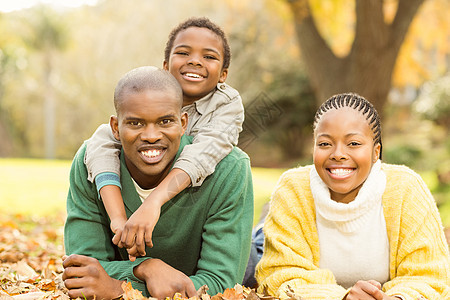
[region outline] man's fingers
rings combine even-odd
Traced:
[[[69,294],[70,299],[89,299],[89,297],[86,292],[82,289],[81,288],[79,289],[70,289],[68,292],[68,296]]]
[[[195,288],[195,287],[192,282],[191,283],[187,285],[186,290],[186,294],[188,295],[185,295],[189,298],[196,296],[197,296],[197,292]]]
[[[81,266],[86,264],[92,261],[93,259],[92,257],[88,257],[83,255],[72,254],[72,255],[66,257],[63,262],[63,267],[65,268],[73,266]]]

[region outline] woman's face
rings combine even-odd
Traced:
[[[317,125],[314,134],[315,141],[313,158],[315,167],[318,173],[321,178],[329,188],[332,199],[338,202],[348,203],[354,200],[363,183],[367,178],[371,170],[372,165],[376,162],[379,156],[381,146],[378,144],[374,145],[374,135],[365,116],[358,111],[347,107],[343,107],[338,109],[332,109],[328,111],[322,116]]]

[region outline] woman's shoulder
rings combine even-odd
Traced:
[[[314,166],[312,165],[308,165],[304,166],[300,166],[293,168],[290,169],[286,171],[281,175],[280,179],[287,180],[294,179],[296,180],[305,178],[309,179],[309,175],[312,167]]]
[[[296,189],[300,188],[301,189],[305,187],[309,187],[310,177],[310,171],[313,166],[308,164],[307,166],[301,166],[287,170],[281,175],[276,186],[275,190],[276,190],[282,187],[288,187]]]
[[[416,180],[422,181],[422,179],[420,175],[416,172],[410,168],[404,165],[398,165],[392,164],[382,163],[381,169],[385,172],[388,182],[391,181],[399,181],[403,182],[410,181],[418,181]]]

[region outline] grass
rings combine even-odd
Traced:
[[[17,215],[28,215],[41,217],[50,216],[58,216],[65,215],[65,210],[66,198],[69,185],[68,181],[71,161],[61,161],[30,159],[8,159],[0,158],[0,206],[3,214]],[[252,168],[254,189],[255,204],[254,223],[258,222],[262,207],[265,203],[269,201],[271,193],[284,169]],[[450,201],[447,201],[440,206],[440,211],[444,226],[450,227]],[[425,181],[429,184],[433,184],[428,180],[425,175]]]
[[[20,214],[42,216],[46,216],[65,213],[66,198],[69,185],[68,177],[69,179],[70,161],[61,161],[30,159],[0,159],[0,205],[2,208],[2,213],[11,214]]]

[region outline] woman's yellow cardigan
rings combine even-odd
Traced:
[[[450,266],[449,249],[444,234],[441,219],[434,200],[428,188],[418,174],[404,166],[382,164],[382,169],[387,175],[387,184],[382,200],[390,247],[390,280],[383,285],[383,291],[388,295],[400,295],[407,299],[450,299]],[[338,285],[331,271],[319,268],[319,243],[316,223],[314,202],[310,189],[309,175],[311,166],[290,169],[282,175],[272,195],[270,210],[264,225],[265,240],[263,256],[256,269],[256,277],[259,284],[259,291],[267,290],[271,295],[283,298],[287,297],[285,292],[289,286],[298,295],[306,299],[342,299],[347,292],[343,287]]]

